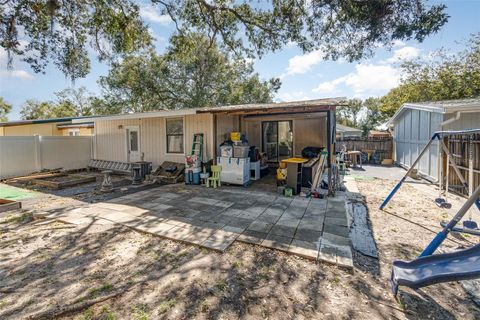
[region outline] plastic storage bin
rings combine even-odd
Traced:
[[[234,146],[233,149],[233,157],[236,158],[245,158],[249,157],[250,146]]]
[[[241,133],[239,132],[232,132],[231,131],[230,136],[231,141],[240,141],[241,139]]]
[[[217,157],[217,165],[221,165],[222,169],[220,176],[221,183],[237,184],[247,186],[250,182],[250,158],[235,158],[221,157]]]
[[[185,174],[185,184],[195,185],[199,185],[200,183],[200,176],[201,168],[193,168],[191,169],[186,169]]]
[[[233,155],[233,146],[229,145],[223,145],[225,146],[220,146],[220,149],[221,157],[232,157]]]

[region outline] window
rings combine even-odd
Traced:
[[[166,119],[166,131],[167,149],[167,153],[184,153],[183,136],[183,118],[175,118],[173,119]]]
[[[80,134],[80,129],[78,128],[72,128],[74,129],[69,129],[68,132],[69,136],[79,136]]]

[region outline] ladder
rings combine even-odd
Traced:
[[[191,155],[197,155],[201,162],[202,160],[203,162],[203,152],[204,138],[204,134],[202,133],[196,133],[193,138],[192,149]]]

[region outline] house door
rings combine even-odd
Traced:
[[[127,126],[126,129],[127,151],[127,161],[130,162],[136,162],[141,161],[140,140],[140,134],[139,127],[137,126]]]
[[[287,121],[270,121],[262,122],[262,149],[267,155],[268,161],[273,162],[277,162],[292,157],[293,153],[293,124],[291,120]]]

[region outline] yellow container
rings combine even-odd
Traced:
[[[240,141],[241,139],[241,133],[239,132],[231,132],[230,135],[230,139],[233,141]]]

